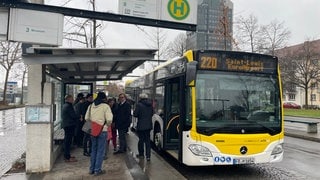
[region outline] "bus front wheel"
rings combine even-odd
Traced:
[[[155,128],[155,131],[153,140],[155,147],[155,148],[157,151],[161,151],[161,145],[162,137],[161,132],[159,128]]]

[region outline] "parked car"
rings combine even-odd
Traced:
[[[284,102],[283,104],[283,108],[300,109],[301,109],[301,106],[293,102]]]

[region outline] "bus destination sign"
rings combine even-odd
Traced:
[[[272,73],[276,72],[277,67],[275,58],[271,56],[261,55],[252,54],[248,53],[244,56],[237,56],[237,52],[230,54],[227,57],[226,54],[222,52],[220,53],[215,52],[213,53],[200,53],[198,58],[199,62],[199,69],[206,70],[223,70],[230,71],[253,72],[257,72]]]
[[[264,65],[262,61],[258,60],[252,60],[252,61],[241,59],[233,59],[227,58],[225,61],[227,69],[227,70],[238,71],[251,71],[262,72],[264,67]]]

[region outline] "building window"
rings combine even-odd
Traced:
[[[318,65],[319,64],[319,60],[317,59],[313,59],[312,62],[313,65]]]
[[[295,101],[295,94],[290,94],[288,95],[289,99],[287,100],[291,101]]]
[[[296,92],[296,85],[291,83],[289,85],[288,83],[287,90],[289,92]]]
[[[311,94],[311,101],[316,101],[316,94]]]
[[[318,85],[316,84],[318,83],[311,83],[311,89],[316,89]]]

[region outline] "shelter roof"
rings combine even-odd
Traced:
[[[112,80],[120,80],[129,73],[131,73],[134,69],[142,64],[146,61],[151,61],[154,59],[155,49],[109,49],[87,48],[63,48],[41,47],[30,47],[32,48],[27,48],[23,55],[23,59],[25,63],[30,65],[35,64],[42,64],[46,66],[46,73],[51,76],[63,81],[64,82],[73,83]]]

